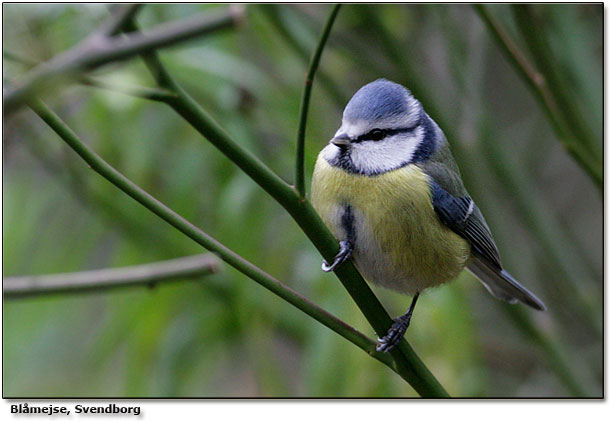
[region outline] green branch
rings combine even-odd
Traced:
[[[570,124],[565,122],[561,110],[565,105],[559,106],[555,101],[554,96],[549,87],[558,86],[554,78],[552,82],[547,77],[555,73],[546,71],[544,75],[535,70],[506,31],[500,24],[487,10],[484,5],[474,5],[475,10],[482,20],[505,56],[537,100],[548,119],[559,140],[566,150],[589,175],[599,188],[603,187],[603,165],[597,156],[574,137],[570,129]],[[545,49],[540,44],[536,36],[531,34],[539,31],[526,25],[533,24],[528,19],[527,23],[520,19],[516,19],[522,31],[528,38],[533,45],[534,50],[546,57]],[[543,58],[541,62],[546,68],[548,61]],[[573,108],[571,106],[565,110]]]
[[[161,283],[196,278],[217,272],[220,268],[218,259],[214,255],[206,254],[186,257],[127,267],[48,275],[7,277],[3,281],[3,295],[5,299],[33,297],[43,295],[74,293],[88,293],[135,286],[153,287]]]
[[[395,365],[390,356],[375,351],[376,343],[355,329],[318,306],[305,297],[293,290],[214,239],[142,189],[107,163],[81,140],[66,124],[41,101],[35,100],[29,104],[36,114],[50,127],[95,171],[136,201],[184,234],[208,250],[214,252],[225,262],[291,304],[351,342],[387,366],[396,371]]]
[[[339,11],[341,4],[336,4],[332,9],[327,19],[317,45],[311,57],[309,66],[305,80],[301,101],[296,149],[295,184],[296,189],[301,198],[304,198],[306,193],[305,186],[304,166],[305,154],[305,137],[308,111],[311,93],[313,85],[314,77],[318,67],[322,53],[334,22]]]
[[[14,87],[9,88],[3,97],[5,114],[13,112],[33,95],[45,90],[63,80],[108,63],[128,59],[136,55],[179,43],[192,38],[234,26],[242,20],[244,13],[242,7],[232,7],[226,10],[160,26],[146,33],[139,33],[126,37],[118,37],[110,38],[96,33],[74,48],[56,56],[52,59],[34,68]],[[131,21],[121,21],[121,30],[125,24]]]
[[[177,96],[167,102],[171,107],[209,141],[239,167],[282,206],[286,209],[326,260],[332,259],[338,250],[337,242],[308,201],[299,197],[295,190],[272,171],[250,152],[244,149],[223,130],[175,81],[155,53],[142,56],[155,79],[162,88],[173,90]],[[386,333],[393,321],[352,263],[348,261],[334,272],[373,328],[378,333]],[[447,393],[406,341],[402,340],[399,345],[390,352],[396,364],[396,371],[423,397],[448,397]],[[137,25],[133,24],[127,30],[137,30]]]

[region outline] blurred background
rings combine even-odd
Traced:
[[[339,126],[343,107],[357,88],[381,76],[408,86],[446,133],[467,186],[490,225],[506,268],[548,305],[544,314],[494,300],[468,272],[443,288],[425,291],[406,337],[446,390],[455,397],[601,397],[603,392],[603,238],[602,191],[563,148],[542,109],[471,5],[438,5],[343,5],[332,31],[314,85],[307,130],[306,167],[308,186],[316,156]],[[3,397],[225,397],[417,397],[407,382],[357,348],[225,264],[221,272],[192,282],[83,295],[66,295],[3,301]],[[320,271],[321,257],[285,211],[167,106],[75,83],[44,100],[99,154],[136,183],[221,242],[369,336],[375,334],[334,275]],[[133,265],[200,253],[202,249],[95,174],[32,112],[26,109],[3,119],[3,276],[46,274]],[[331,5],[247,5],[247,18],[239,27],[193,40],[159,53],[178,81],[229,133],[285,179],[292,183],[299,104],[307,64]],[[601,5],[534,5],[532,9],[549,43],[555,69],[593,142],[588,145],[601,159],[603,131],[603,9]],[[41,62],[77,44],[110,15],[106,5],[3,4],[4,77],[17,80],[27,71],[23,61]],[[143,29],[227,5],[151,5],[144,6],[136,18]],[[140,59],[102,67],[95,74],[113,83],[155,86]],[[532,59],[509,5],[487,5],[487,10],[505,29],[526,56]],[[411,299],[376,287],[375,292],[392,315],[403,314]]]

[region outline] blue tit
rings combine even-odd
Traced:
[[[494,297],[513,303],[519,301],[538,310],[545,310],[544,304],[503,269],[498,251],[484,217],[464,187],[460,173],[443,132],[424,110],[421,104],[405,87],[384,79],[380,79],[364,86],[356,92],[345,108],[341,126],[330,142],[319,154],[312,179],[311,198],[313,206],[340,244],[340,250],[332,264],[323,263],[322,268],[330,272],[350,257],[366,281],[414,296],[406,314],[396,319],[387,334],[378,340],[377,350],[387,352],[398,343],[409,325],[415,304],[421,291],[454,280],[465,267],[474,274]]]

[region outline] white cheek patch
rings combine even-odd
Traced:
[[[331,143],[329,143],[321,152],[321,154],[326,161],[328,162],[332,162],[336,159],[338,159],[340,152],[341,151],[339,147]]]
[[[366,174],[381,173],[398,168],[408,163],[410,163],[422,140],[423,134],[423,128],[420,127],[413,132],[406,135],[397,135],[389,137],[377,142],[371,141],[366,141],[353,144],[351,150],[350,156],[354,166],[361,172]]]

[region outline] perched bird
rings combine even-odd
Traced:
[[[341,127],[318,156],[313,175],[311,193],[312,204],[332,233],[339,240],[340,250],[332,264],[322,263],[323,270],[332,271],[350,257],[366,281],[414,296],[406,314],[396,319],[386,335],[379,339],[377,350],[385,352],[394,347],[404,335],[421,291],[454,280],[466,266],[495,297],[513,303],[519,301],[539,310],[545,310],[544,304],[503,269],[498,251],[485,219],[465,188],[443,132],[424,110],[419,101],[402,85],[381,78],[356,91],[344,110]]]

